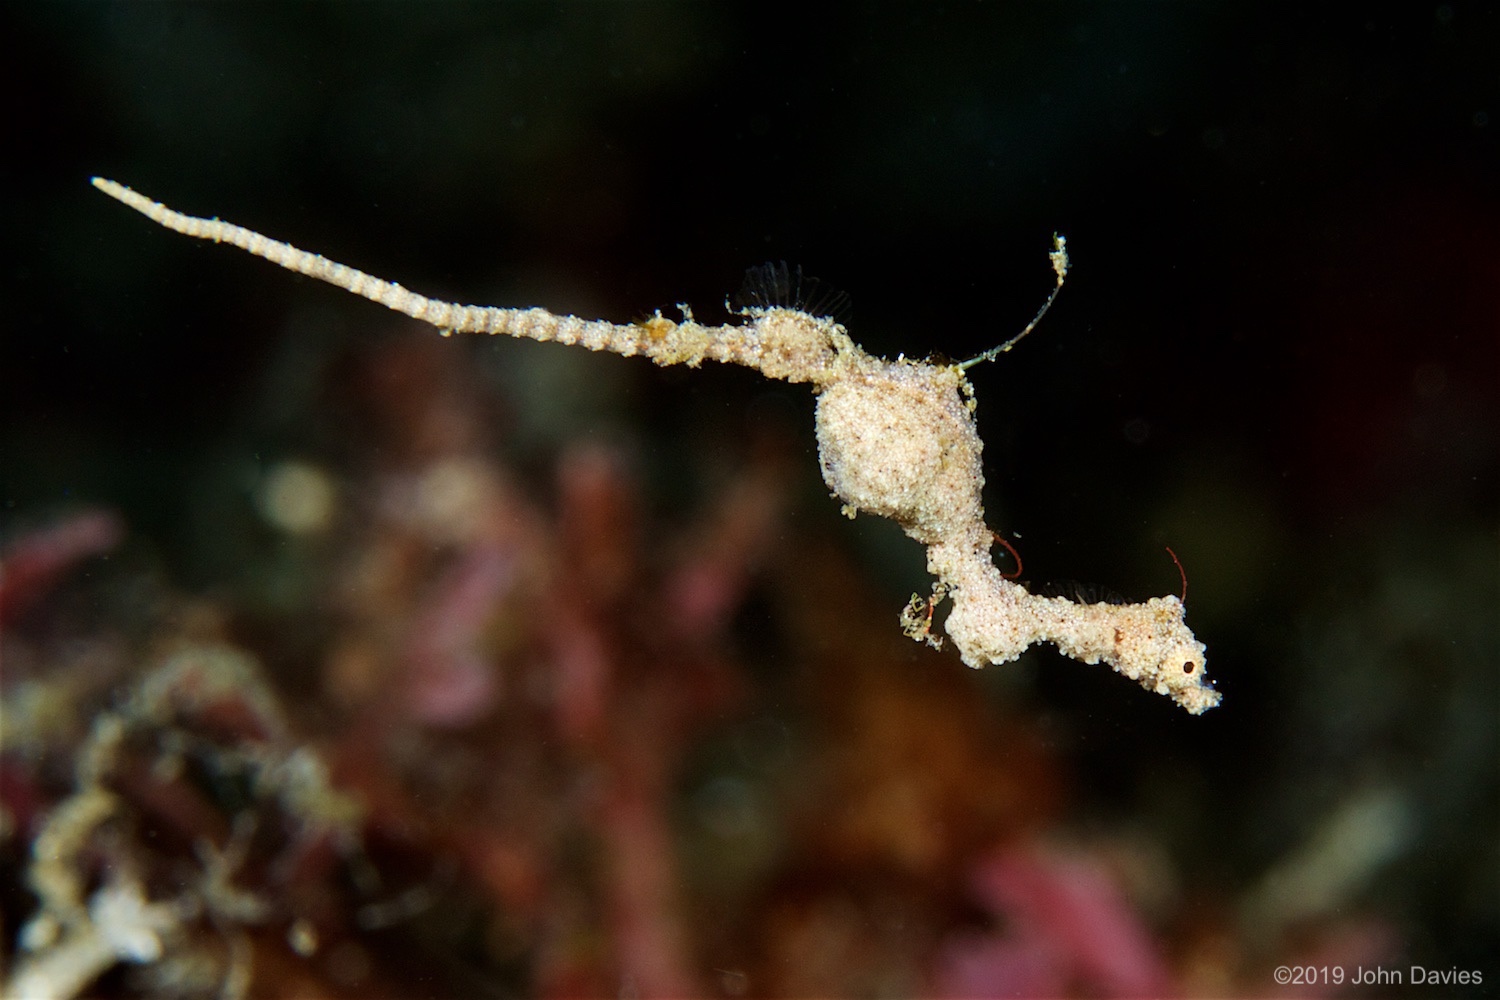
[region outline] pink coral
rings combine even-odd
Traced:
[[[44,598],[66,572],[83,560],[108,552],[118,544],[124,535],[124,526],[116,514],[106,509],[88,509],[68,516],[49,527],[34,530],[15,539],[7,548],[0,570],[0,626],[13,624],[23,613]]]
[[[1106,997],[1160,996],[1171,992],[1171,976],[1158,947],[1115,881],[1095,862],[1080,854],[1066,854],[1027,843],[1000,847],[977,865],[971,874],[972,889],[985,906],[1004,922],[1000,933],[951,939],[939,955],[934,992],[947,996],[1062,996],[1080,993]]]

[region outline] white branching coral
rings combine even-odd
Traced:
[[[183,649],[139,678],[116,707],[99,712],[75,758],[75,789],[46,815],[32,842],[25,878],[39,905],[17,934],[18,951],[0,983],[0,997],[63,1000],[82,995],[93,981],[122,962],[152,971],[158,994],[181,995],[202,991],[169,988],[175,977],[205,967],[220,980],[217,996],[230,1000],[247,996],[253,970],[248,930],[288,917],[291,908],[259,887],[242,885],[248,852],[259,827],[267,844],[289,834],[289,843],[274,862],[284,865],[307,846],[326,841],[342,851],[357,847],[364,807],[357,799],[335,788],[314,751],[291,740],[287,718],[254,659],[234,648],[200,644]],[[189,827],[213,830],[217,803],[177,785],[180,775],[196,773],[218,776],[235,808],[222,846],[205,833],[192,842],[199,870],[172,864],[169,881],[163,877],[163,859],[146,845],[153,841],[169,842]],[[152,754],[149,782],[131,781],[143,749]],[[223,943],[222,949],[204,942],[210,931]]]
[[[747,308],[739,325],[707,326],[696,322],[685,306],[680,323],[658,314],[643,322],[624,325],[557,315],[540,308],[512,309],[444,303],[230,223],[184,215],[114,182],[96,177],[92,184],[165,227],[196,238],[229,243],[286,268],[325,281],[451,333],[501,334],[647,357],[661,365],[698,365],[705,360],[746,365],[773,379],[810,383],[818,396],[816,430],[823,476],[850,516],[861,511],[890,518],[928,549],[928,569],[937,579],[931,599],[916,598],[900,617],[908,636],[928,640],[934,604],[946,598],[953,602],[943,626],[966,664],[975,667],[1012,660],[1034,642],[1052,642],[1063,654],[1087,663],[1103,662],[1196,715],[1218,704],[1221,695],[1206,680],[1205,649],[1184,623],[1184,605],[1175,597],[1156,598],[1141,604],[1080,604],[1058,597],[1041,597],[1001,575],[988,554],[995,538],[984,521],[981,443],[975,426],[973,391],[961,365],[876,358],[861,349],[835,320],[782,306]],[[1060,237],[1051,256],[1060,287],[1068,263]],[[976,360],[1007,351],[1019,336]]]

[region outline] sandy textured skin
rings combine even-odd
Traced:
[[[975,667],[1014,660],[1033,643],[1052,642],[1065,655],[1089,664],[1102,662],[1197,715],[1219,703],[1219,693],[1205,681],[1206,650],[1185,625],[1183,603],[1176,597],[1155,598],[1143,604],[1078,604],[1059,597],[1040,597],[1002,576],[989,557],[993,536],[983,520],[981,443],[974,424],[971,391],[957,368],[903,361],[875,363],[820,390],[817,414],[817,435],[824,478],[850,514],[865,512],[895,520],[913,538],[928,546],[928,568],[939,581],[937,593],[953,601],[944,628],[966,664]],[[925,625],[916,629],[906,615],[907,633],[925,639]]]
[[[810,383],[818,396],[816,431],[823,477],[850,517],[862,512],[892,519],[928,550],[928,568],[937,581],[922,615],[917,595],[900,620],[911,637],[928,640],[933,607],[946,596],[953,604],[943,626],[966,664],[975,667],[1012,660],[1033,643],[1051,642],[1065,655],[1089,664],[1103,662],[1196,715],[1218,704],[1221,695],[1207,682],[1204,647],[1186,626],[1182,602],[1170,596],[1132,605],[1082,604],[1034,595],[999,574],[989,555],[993,539],[982,509],[982,445],[975,426],[973,393],[959,364],[942,366],[902,359],[890,361],[868,355],[832,320],[784,307],[746,309],[742,323],[710,327],[696,322],[684,306],[680,323],[657,314],[643,323],[621,324],[556,315],[540,308],[513,309],[444,303],[227,222],[184,215],[112,181],[95,177],[93,185],[165,227],[196,238],[229,243],[286,268],[325,281],[451,333],[499,334],[648,357],[658,364],[696,366],[707,360],[746,365],[773,379]],[[1059,237],[1051,257],[1060,289],[1068,264],[1063,242]],[[980,358],[987,359],[1007,350],[1036,324],[1036,318],[1021,334]]]
[[[904,361],[873,366],[874,370],[843,378],[819,391],[816,421],[820,460],[825,481],[850,509],[893,519],[918,541],[931,545],[984,518],[979,496],[983,483],[980,446],[961,375],[954,369]]]

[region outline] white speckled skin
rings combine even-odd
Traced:
[[[974,422],[972,391],[959,366],[875,358],[862,350],[838,323],[789,308],[749,309],[742,324],[711,327],[696,323],[686,309],[680,324],[658,314],[641,323],[623,325],[553,314],[541,308],[509,309],[444,303],[227,222],[183,215],[114,182],[95,177],[94,186],[168,228],[193,237],[232,244],[289,269],[328,282],[449,332],[492,333],[648,357],[659,364],[696,366],[706,360],[746,365],[773,379],[811,383],[818,396],[816,429],[823,476],[850,516],[861,511],[891,519],[928,548],[928,568],[937,579],[933,599],[946,595],[954,604],[943,626],[967,664],[975,667],[1012,660],[1034,642],[1052,642],[1063,654],[1086,663],[1103,662],[1196,715],[1218,704],[1221,696],[1206,680],[1205,648],[1185,625],[1183,604],[1173,596],[1132,605],[1082,604],[1034,595],[1001,575],[988,555],[994,538],[983,519],[981,444]],[[1060,289],[1068,260],[1060,237],[1051,256]],[[1007,351],[1019,335],[986,356]],[[924,638],[925,624],[912,635]]]

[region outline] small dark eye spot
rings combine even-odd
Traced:
[[[1183,664],[1182,669],[1185,674],[1191,674],[1194,672],[1196,665],[1193,661],[1185,661]]]

